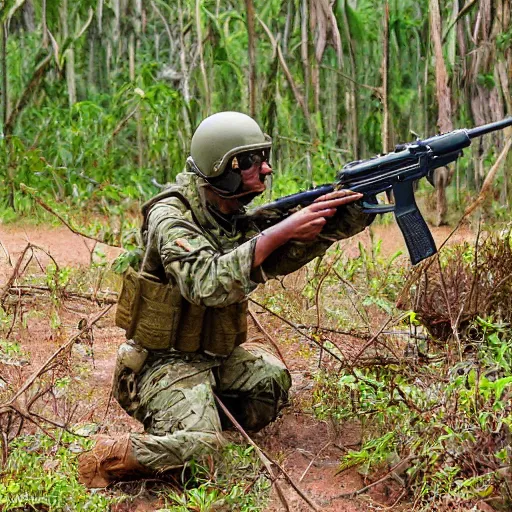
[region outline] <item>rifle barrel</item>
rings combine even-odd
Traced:
[[[491,132],[502,129],[508,126],[512,126],[512,116],[499,121],[487,124],[481,126],[466,130],[467,134],[470,139],[476,138]]]

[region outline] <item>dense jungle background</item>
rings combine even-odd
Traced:
[[[452,168],[436,171],[435,189],[425,180],[418,184],[417,200],[432,228],[440,253],[412,269],[392,215],[383,216],[361,235],[334,245],[323,259],[282,280],[266,283],[252,296],[250,320],[253,333],[274,346],[292,373],[295,392],[281,418],[249,442],[235,430],[226,451],[206,464],[192,463],[183,473],[116,485],[104,491],[88,491],[77,482],[76,455],[91,446],[94,434],[141,430],[111,399],[110,388],[116,350],[124,334],[114,326],[114,311],[122,273],[137,255],[140,206],[184,168],[192,133],[204,116],[225,109],[251,114],[273,139],[273,180],[263,201],[333,180],[343,164],[393,150],[397,143],[499,120],[512,114],[512,6],[510,0],[237,0],[4,0],[0,2],[0,462],[0,510],[226,511],[511,510],[512,282],[510,223],[512,128],[477,139]]]

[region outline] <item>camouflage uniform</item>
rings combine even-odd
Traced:
[[[190,354],[175,350],[150,350],[141,370],[136,372],[125,366],[118,357],[114,394],[124,409],[144,424],[145,434],[130,434],[137,462],[154,471],[161,471],[184,465],[186,461],[215,449],[222,441],[221,431],[228,424],[216,408],[214,391],[248,431],[257,431],[274,419],[286,400],[291,383],[290,375],[280,360],[263,348],[246,343],[246,348],[237,345],[227,357],[211,355],[202,350]],[[146,246],[143,272],[178,285],[181,295],[188,303],[205,307],[222,320],[222,312],[234,305],[246,305],[248,295],[258,284],[276,276],[289,274],[323,253],[334,241],[354,235],[369,223],[369,218],[355,205],[340,207],[336,215],[329,219],[320,236],[313,242],[288,242],[270,255],[258,269],[252,269],[253,254],[259,229],[257,225],[239,226],[221,217],[206,205],[201,180],[191,173],[182,172],[168,194],[164,194],[145,208],[145,224],[143,230]],[[236,345],[245,341],[245,333]]]

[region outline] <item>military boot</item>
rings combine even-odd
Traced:
[[[98,436],[95,446],[89,451],[84,453],[79,456],[79,482],[89,488],[103,488],[116,481],[140,478],[150,473],[150,471],[139,463],[134,456],[129,433],[119,437],[113,438],[106,436]]]

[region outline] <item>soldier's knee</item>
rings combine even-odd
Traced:
[[[273,376],[269,376],[262,380],[252,389],[249,397],[245,404],[243,412],[243,422],[246,429],[255,432],[259,431],[267,425],[275,420],[282,409],[288,402],[288,392],[291,386],[291,380],[288,371],[284,369],[277,372]]]
[[[253,432],[257,432],[276,419],[279,413],[288,401],[288,393],[291,386],[291,378],[289,372],[284,368],[278,366],[272,367],[267,366],[262,374],[260,379],[248,390],[240,396],[234,396],[225,395],[220,397],[240,424],[248,431]],[[231,428],[231,422],[221,413],[221,420],[224,428]]]
[[[289,372],[286,368],[279,366],[270,366],[272,367],[267,367],[265,373],[256,387],[254,391],[259,390],[256,394],[259,394],[260,392],[267,393],[272,396],[277,400],[286,401],[288,397],[288,393],[291,386],[291,377]]]

